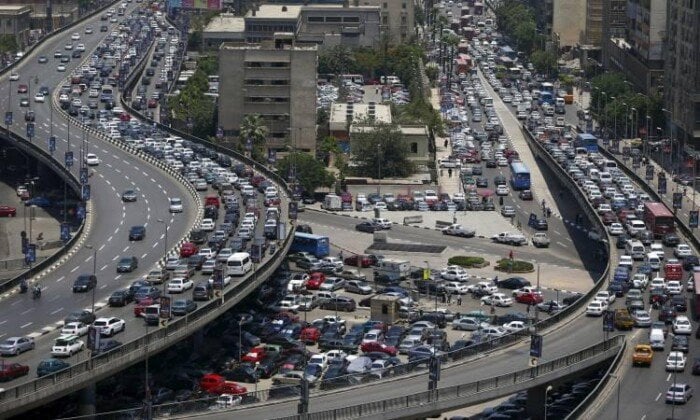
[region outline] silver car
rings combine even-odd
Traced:
[[[35,348],[35,343],[33,338],[27,337],[10,337],[0,344],[0,354],[4,356],[7,355],[18,355],[23,352],[31,350]]]

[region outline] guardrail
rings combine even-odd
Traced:
[[[490,378],[469,383],[388,399],[369,402],[352,406],[301,415],[296,415],[276,418],[281,420],[332,419],[334,420],[356,418],[379,415],[383,418],[399,418],[403,416],[402,412],[415,408],[419,412],[413,412],[411,417],[428,414],[437,410],[441,411],[450,406],[456,407],[468,405],[473,400],[485,400],[494,398],[494,391],[500,388],[509,393],[513,391],[514,386],[529,383],[533,386],[541,385],[536,379],[553,374],[560,370],[576,371],[575,367],[606,355],[618,357],[624,351],[626,339],[624,335],[619,335],[576,352],[542,364],[536,367],[524,369]],[[485,395],[480,398],[479,394],[489,393]],[[451,404],[457,399],[457,404]]]

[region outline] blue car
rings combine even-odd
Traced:
[[[630,274],[629,270],[625,267],[617,267],[614,272],[613,281],[614,282],[628,282],[630,278]]]
[[[42,197],[36,197],[25,201],[25,206],[29,206],[33,205],[39,207],[51,207],[52,203],[51,202],[48,198]]]

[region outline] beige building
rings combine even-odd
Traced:
[[[348,140],[350,127],[354,123],[361,122],[368,119],[380,123],[391,124],[392,120],[390,105],[357,103],[333,103],[330,110],[329,121],[329,127],[330,135],[342,141]]]
[[[390,44],[397,44],[406,42],[414,35],[415,27],[415,19],[414,2],[411,0],[358,0],[358,3],[364,6],[379,6],[381,15],[380,28],[381,32],[387,36]]]
[[[203,41],[206,49],[217,50],[223,42],[245,42],[245,18],[233,14],[223,13],[218,16],[214,17],[203,31]]]
[[[552,19],[552,34],[558,35],[560,48],[573,47],[579,45],[585,32],[586,16],[586,2],[579,0],[554,0],[553,4]]]
[[[25,5],[0,5],[0,35],[14,37],[19,48],[21,50],[28,44],[31,27],[31,17],[32,7]]]
[[[268,131],[267,148],[284,152],[288,145],[302,151],[314,152],[316,143],[316,86],[318,53],[316,46],[301,46],[294,43],[292,34],[278,34],[274,40],[267,40],[257,44],[223,43],[219,50],[220,83],[219,88],[219,125],[223,128],[225,136],[238,137],[241,123],[247,115],[259,115],[265,120]]]
[[[245,17],[245,33],[247,42],[254,43],[268,39],[272,39],[275,33],[290,33],[297,37],[301,23],[301,5],[262,4],[256,9],[249,11]]]
[[[430,159],[429,146],[429,134],[427,126],[415,125],[400,125],[398,128],[402,136],[402,140],[405,144],[408,151],[407,158],[417,164],[427,164]],[[359,133],[370,132],[374,127],[358,124],[352,124],[350,128],[350,138],[349,142],[352,143],[354,133]]]
[[[603,0],[586,0],[585,38],[581,40],[581,44],[593,47],[600,50],[602,44],[603,28]]]

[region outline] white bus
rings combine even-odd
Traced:
[[[246,274],[252,270],[252,262],[249,253],[245,252],[240,252],[232,254],[227,260],[226,267],[226,276],[242,276]]]

